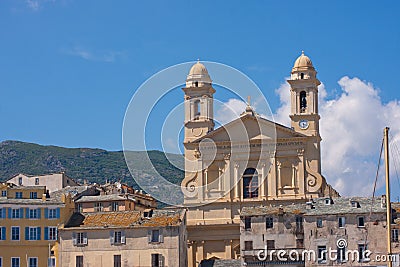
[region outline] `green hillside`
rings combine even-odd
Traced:
[[[68,176],[82,183],[85,179],[90,182],[103,183],[107,180],[112,181],[117,181],[119,180],[139,189],[136,183],[128,169],[124,157],[123,152],[119,151],[113,152],[100,149],[82,148],[66,148],[54,146],[44,146],[36,144],[16,141],[5,141],[0,143],[0,180],[4,181],[17,174],[22,173],[36,175],[65,171]],[[147,184],[151,185],[153,177],[156,175],[156,171],[172,183],[177,184],[183,179],[184,175],[183,171],[177,168],[170,163],[163,152],[157,151],[152,151],[146,152],[141,151],[137,152],[130,152],[129,160],[132,161],[132,172],[134,176]],[[181,168],[183,165],[183,157],[179,155],[169,154],[167,156]],[[145,160],[148,154],[152,164]]]

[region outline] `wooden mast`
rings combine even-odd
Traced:
[[[390,191],[389,170],[389,139],[388,135],[389,129],[388,127],[385,127],[384,132],[384,141],[385,155],[384,153],[385,161],[385,166],[386,188],[386,204],[387,226],[387,251],[389,260],[388,261],[388,267],[392,267],[391,254],[392,256],[391,237],[391,210]]]

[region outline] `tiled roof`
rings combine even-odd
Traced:
[[[45,190],[46,188],[46,186],[40,186],[36,185],[35,187],[35,185],[31,186],[25,186],[15,185],[17,186],[13,186],[8,189],[13,190],[36,190],[40,189],[41,190]]]
[[[211,260],[202,260],[199,266],[200,267],[240,267],[241,265],[241,260],[239,259],[215,259]]]
[[[125,200],[128,198],[124,198],[124,197],[117,194],[109,194],[111,195],[107,195],[89,196],[82,196],[80,199],[76,201],[76,203],[89,202],[109,201],[114,201]],[[129,199],[127,200],[131,200],[133,199]]]
[[[72,198],[81,194],[86,191],[89,187],[90,186],[68,186],[56,191],[55,191],[51,193],[50,194],[51,197],[61,199],[61,195],[64,194],[70,194]]]
[[[175,226],[181,223],[184,212],[184,210],[154,210],[151,218],[144,218],[142,212],[138,211],[101,212],[95,213],[74,213],[66,225],[65,228],[75,227],[92,229],[108,227],[112,228],[117,227],[125,228],[130,227],[150,227],[171,226]]]
[[[374,213],[386,213],[386,208],[381,206],[381,197],[375,198],[375,199],[364,197],[342,197],[340,198],[333,198],[333,204],[329,205],[324,204],[326,198],[322,198],[316,199],[314,205],[315,209],[307,209],[306,215],[318,215],[341,214],[353,214],[368,213],[372,211]],[[351,204],[351,200],[352,201],[358,202],[358,206],[354,208]]]
[[[291,204],[293,205],[275,206],[262,206],[248,207],[244,207],[241,212],[241,216],[249,216],[266,215],[270,215],[282,213],[303,214],[305,213],[305,204]]]
[[[25,205],[60,205],[60,204],[64,205],[66,203],[61,202],[61,200],[59,199],[51,198],[47,198],[45,202],[41,199],[8,199],[5,197],[0,197],[0,205],[6,204]]]
[[[338,198],[332,198],[332,203],[328,205],[325,202],[327,198],[318,198],[306,203],[287,205],[281,207],[277,206],[244,207],[241,212],[241,216],[256,216],[274,214],[278,214],[283,211],[284,213],[301,214],[308,216],[319,215],[342,214],[359,214],[372,212],[375,213],[385,213],[387,209],[381,206],[381,197],[377,197],[372,202],[372,198],[360,197],[340,197]],[[350,202],[355,200],[358,204],[357,207],[353,207]],[[311,205],[314,208],[310,208]]]

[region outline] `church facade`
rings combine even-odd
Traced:
[[[193,65],[186,80],[186,85],[183,89],[185,96],[184,144],[185,152],[185,177],[181,184],[185,195],[185,204],[188,208],[187,219],[188,243],[188,266],[197,266],[203,259],[234,259],[240,257],[240,212],[244,207],[285,205],[295,203],[304,203],[310,199],[327,196],[335,198],[339,194],[327,183],[321,172],[321,162],[318,103],[318,87],[320,83],[316,76],[316,71],[310,59],[303,53],[296,60],[289,79],[291,99],[291,128],[281,125],[258,115],[249,103],[243,113],[236,119],[214,130],[213,97],[216,91],[213,87],[211,78],[205,66],[199,62]]]

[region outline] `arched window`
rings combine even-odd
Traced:
[[[195,87],[198,87],[198,81],[195,82]]]
[[[305,91],[301,91],[300,94],[300,112],[303,113],[306,111],[307,105],[307,95]]]
[[[301,79],[304,79],[304,73],[301,73],[300,75]]]
[[[194,115],[195,117],[200,116],[200,100],[196,100],[194,103]]]
[[[258,196],[258,175],[256,169],[252,168],[247,168],[244,173],[243,176],[243,197],[244,199],[249,198],[257,198]]]

